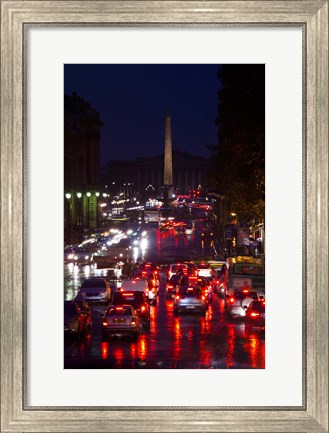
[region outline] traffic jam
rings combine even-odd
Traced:
[[[64,368],[265,368],[265,260],[263,256],[240,255],[220,256],[216,253],[215,244],[206,219],[198,218],[187,220],[170,217],[160,222],[148,221],[134,223],[128,220],[118,226],[93,233],[80,244],[66,246],[64,254]]]

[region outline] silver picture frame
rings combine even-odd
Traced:
[[[152,1],[143,0],[121,1],[83,1],[79,0],[43,1],[1,0],[1,432],[244,432],[328,432],[328,166],[328,0],[243,1]],[[32,26],[69,26],[258,26],[298,27],[303,29],[303,172],[303,301],[303,403],[301,407],[118,407],[114,408],[102,407],[29,407],[26,403],[26,303],[27,277],[26,273],[27,235],[27,202],[26,123],[26,29]]]

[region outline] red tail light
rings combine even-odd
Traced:
[[[105,321],[103,321],[102,324],[103,326],[107,326],[109,324]]]
[[[234,297],[232,297],[228,300],[232,303],[234,303]]]
[[[242,290],[243,293],[249,293],[249,290],[247,289]]]
[[[168,288],[173,288],[173,285],[168,285]]]
[[[117,312],[118,311],[122,311],[123,309],[123,307],[116,307]]]
[[[261,314],[254,312],[252,312],[251,315],[251,317],[257,317]]]
[[[146,307],[144,306],[142,306],[141,309],[142,312],[146,310]]]
[[[179,294],[178,296],[177,294],[175,297],[176,300],[179,300],[180,298]]]
[[[133,319],[131,321],[131,326],[132,326],[136,325],[136,321],[137,320]]]
[[[202,300],[205,300],[205,296],[202,295]]]
[[[152,292],[155,293],[156,291],[156,289],[154,288],[152,288]]]

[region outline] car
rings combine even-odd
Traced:
[[[108,280],[102,277],[92,277],[84,280],[78,293],[75,299],[76,301],[97,302],[108,303],[111,297],[111,289],[110,284]]]
[[[146,279],[142,277],[134,277],[132,278],[128,278],[123,280],[120,289],[119,287],[119,291],[137,291],[145,293],[145,295],[148,294],[148,283]]]
[[[138,277],[136,273],[132,273],[133,277],[124,280],[119,290],[124,291],[130,290],[144,292],[151,305],[156,305],[158,293],[159,281],[153,273],[149,271],[145,271],[149,275],[145,276],[139,276]],[[141,272],[141,270],[138,271]]]
[[[198,276],[199,277],[188,277],[190,286],[191,285],[196,285],[200,287],[202,291],[202,293],[205,297],[207,302],[207,304],[211,303],[213,299],[213,292],[211,284],[208,281],[206,277],[202,277]]]
[[[140,269],[142,270],[142,276],[145,271],[152,272],[155,276],[157,279],[159,276],[159,269],[157,265],[149,262],[145,262],[140,265]]]
[[[64,263],[72,263],[74,258],[74,247],[71,245],[67,245],[64,249]]]
[[[127,291],[121,292],[119,291],[114,293],[112,304],[114,306],[126,305],[130,305],[134,307],[140,317],[142,325],[146,326],[150,326],[150,309],[148,300],[144,292],[134,291]]]
[[[151,273],[150,272],[147,278],[148,285],[148,289],[147,293],[150,304],[155,306],[157,304],[157,300],[159,288],[159,281],[155,274]]]
[[[176,292],[177,287],[180,285],[182,279],[181,275],[177,274],[173,274],[169,280],[167,281],[166,288],[166,295],[167,299],[173,298]]]
[[[258,300],[258,295],[256,291],[243,290],[241,291],[236,291],[231,295],[227,295],[225,306],[225,310],[227,318],[244,318],[246,314],[246,310],[250,304],[254,300]]]
[[[196,276],[198,275],[198,271],[196,266],[194,262],[185,262],[185,264],[187,267],[187,275],[190,276]]]
[[[175,230],[175,236],[178,237],[186,237],[186,232],[184,227],[176,227]]]
[[[211,277],[212,275],[212,271],[211,266],[207,263],[199,263],[197,266],[198,276],[203,277]]]
[[[205,239],[213,240],[214,236],[213,232],[208,228],[206,228],[202,233],[202,237],[203,241]]]
[[[117,306],[112,306],[108,308],[103,316],[102,323],[102,337],[104,337],[112,334],[119,335],[131,335],[135,339],[137,339],[141,329],[140,318],[137,313],[134,307],[130,305],[119,305]]]
[[[92,323],[92,315],[91,311],[89,307],[86,303],[79,303],[72,301],[64,301],[64,333],[67,335],[74,335],[79,338],[83,333],[90,331]]]
[[[245,313],[245,317],[246,323],[252,326],[265,326],[265,301],[263,300],[253,300],[246,309]]]
[[[183,263],[175,263],[169,265],[168,274],[167,276],[168,280],[170,279],[173,274],[176,274],[187,275],[187,265]]]
[[[207,302],[206,297],[202,293],[202,289],[198,286],[181,286],[178,293],[175,295],[174,302],[174,314],[176,315],[181,313],[185,311],[190,312],[197,312],[205,314],[207,309]]]
[[[89,265],[93,264],[93,253],[86,248],[80,247],[76,248],[75,248],[73,252],[67,256],[67,261],[68,263],[72,263],[75,265]]]

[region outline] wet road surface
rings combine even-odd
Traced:
[[[224,300],[215,294],[205,316],[196,314],[182,314],[176,317],[173,312],[173,301],[166,299],[165,287],[166,279],[165,273],[160,273],[159,297],[157,306],[151,306],[151,320],[149,329],[143,329],[136,342],[126,337],[112,337],[102,340],[101,329],[102,313],[106,307],[101,305],[92,305],[93,320],[91,332],[79,340],[71,338],[65,339],[64,356],[64,368],[134,368],[161,369],[244,368],[265,368],[265,330],[257,327],[251,328],[245,325],[244,320],[228,320],[225,316]],[[195,250],[199,255],[203,248],[211,248],[210,244],[204,247],[196,234],[193,238],[178,239],[167,233],[163,236],[156,230],[151,230],[148,236],[148,255],[159,258],[162,251],[176,253],[186,249]],[[65,299],[73,299],[83,279],[90,275],[101,275],[107,271],[96,271],[88,267],[75,269],[66,267],[65,272]]]

